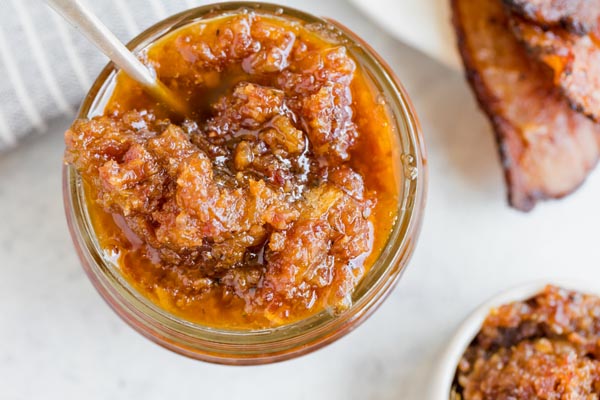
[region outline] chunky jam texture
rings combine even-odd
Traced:
[[[275,17],[243,14],[199,22],[172,33],[147,49],[142,56],[164,83],[193,105],[193,114],[183,121],[173,119],[124,74],[119,76],[114,93],[102,116],[76,121],[66,134],[66,161],[80,172],[86,184],[90,211],[101,244],[134,286],[160,306],[187,319],[207,325],[235,329],[258,329],[286,324],[326,309],[336,312],[349,306],[353,289],[383,248],[396,217],[398,190],[393,158],[393,136],[386,108],[378,100],[372,82],[340,44],[297,22]]]
[[[457,371],[457,383],[464,400],[552,399],[561,400],[590,400],[600,398],[600,298],[568,291],[549,286],[544,292],[529,300],[503,306],[493,311],[487,318],[480,332],[463,356]]]

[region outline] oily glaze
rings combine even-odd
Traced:
[[[116,87],[102,117],[76,121],[66,135],[66,161],[76,167],[84,178],[91,216],[101,247],[118,263],[125,277],[140,291],[164,309],[191,321],[227,329],[259,329],[291,323],[326,309],[337,313],[350,305],[352,291],[380,253],[396,220],[399,187],[392,126],[386,105],[378,97],[374,83],[343,46],[322,32],[284,18],[246,13],[196,23],[176,31],[149,47],[141,56],[154,69],[162,81],[188,101],[194,112],[183,121],[173,116],[144,93],[142,89],[125,75],[118,75]]]

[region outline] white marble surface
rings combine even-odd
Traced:
[[[399,285],[377,313],[355,331],[334,344],[299,359],[268,366],[239,368],[211,365],[186,359],[156,346],[133,331],[107,307],[86,278],[73,251],[63,215],[60,174],[63,144],[61,135],[69,121],[55,121],[47,135],[31,138],[10,154],[0,155],[0,399],[164,399],[191,398],[214,399],[355,399],[360,400],[423,399],[437,355],[458,323],[477,305],[492,294],[521,282],[547,277],[600,279],[600,247],[598,243],[600,174],[595,173],[578,193],[563,201],[544,204],[529,215],[510,210],[505,204],[503,183],[493,140],[487,122],[478,110],[462,77],[388,37],[345,1],[306,0],[285,2],[319,14],[332,16],[356,30],[387,58],[410,92],[420,116],[429,149],[430,169],[429,203],[420,242],[412,262]]]

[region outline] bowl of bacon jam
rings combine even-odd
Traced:
[[[554,399],[560,400],[575,399],[597,399],[600,394],[600,293],[596,284],[566,282],[562,287],[537,283],[515,288],[495,297],[481,306],[468,317],[460,327],[443,355],[437,361],[437,375],[431,385],[431,400]]]
[[[339,24],[293,10],[268,4],[227,3],[193,9],[164,20],[137,37],[128,45],[159,79],[189,104],[192,111],[184,118],[173,115],[145,93],[139,85],[110,65],[102,72],[83,104],[77,119],[65,134],[64,194],[68,221],[80,259],[96,288],[117,313],[142,334],[170,349],[201,360],[234,364],[256,364],[289,358],[318,348],[347,333],[374,310],[394,286],[409,259],[417,239],[424,203],[426,172],[422,138],[411,103],[390,70],[366,44]]]

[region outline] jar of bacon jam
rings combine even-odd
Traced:
[[[190,115],[175,116],[152,99],[137,84],[109,64],[100,75],[84,101],[76,121],[65,135],[64,194],[68,223],[83,266],[101,295],[125,321],[145,336],[168,349],[201,360],[231,364],[257,364],[291,358],[319,348],[349,332],[375,310],[396,283],[412,254],[419,230],[424,203],[426,176],[423,143],[415,113],[405,92],[388,67],[366,44],[341,25],[297,11],[268,4],[227,3],[193,9],[164,20],[135,38],[129,45],[161,80],[190,105]]]

